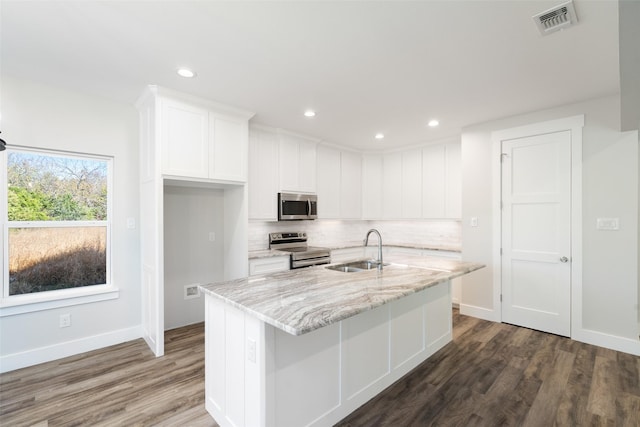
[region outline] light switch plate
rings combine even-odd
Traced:
[[[597,229],[600,230],[619,230],[619,218],[597,218]]]

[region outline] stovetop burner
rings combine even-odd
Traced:
[[[291,253],[291,264],[290,265],[292,269],[315,265],[330,263],[330,250],[326,248],[311,247],[307,246],[307,237],[306,232],[283,232],[279,233],[269,233],[269,248],[272,249],[286,251]]]

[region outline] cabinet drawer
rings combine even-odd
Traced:
[[[254,259],[249,260],[249,276],[265,274],[289,270],[290,264],[290,256],[279,256],[277,257],[273,257]]]

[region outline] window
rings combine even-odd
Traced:
[[[95,156],[7,148],[2,171],[6,187],[2,193],[6,213],[3,237],[4,249],[2,298],[5,302],[9,299],[32,294],[57,298],[68,296],[71,289],[94,287],[98,285],[108,285],[110,281],[110,258],[109,253],[110,227],[111,159]]]

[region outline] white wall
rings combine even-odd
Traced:
[[[470,126],[462,131],[462,226],[463,258],[487,264],[486,268],[463,278],[461,310],[493,320],[500,320],[500,308],[493,306],[494,276],[499,273],[492,268],[494,263],[492,245],[493,234],[492,219],[494,215],[492,197],[492,149],[491,132],[498,130],[581,114],[585,114],[585,126],[583,130],[583,276],[582,281],[583,299],[572,307],[581,311],[582,330],[577,331],[581,338],[596,344],[631,351],[639,351],[638,336],[638,131],[619,133],[620,101],[618,95]],[[597,217],[620,217],[620,231],[597,231],[595,227]],[[472,216],[478,217],[478,227],[470,227],[469,221]]]
[[[138,115],[133,106],[17,79],[2,75],[2,138],[10,144],[113,156],[114,162],[112,233],[112,281],[119,289],[119,299],[10,316],[0,318],[0,370],[6,370],[76,353],[140,337],[141,310],[139,240],[139,229],[127,229],[126,218],[133,218],[138,224]],[[72,326],[62,329],[58,327],[58,318],[61,313],[71,313]]]
[[[164,274],[165,330],[204,321],[204,296],[192,299],[184,299],[184,286],[195,283],[204,284],[224,280],[224,191],[217,189],[195,188],[165,186],[164,195]],[[215,241],[209,241],[209,235],[212,231],[215,235]]]

